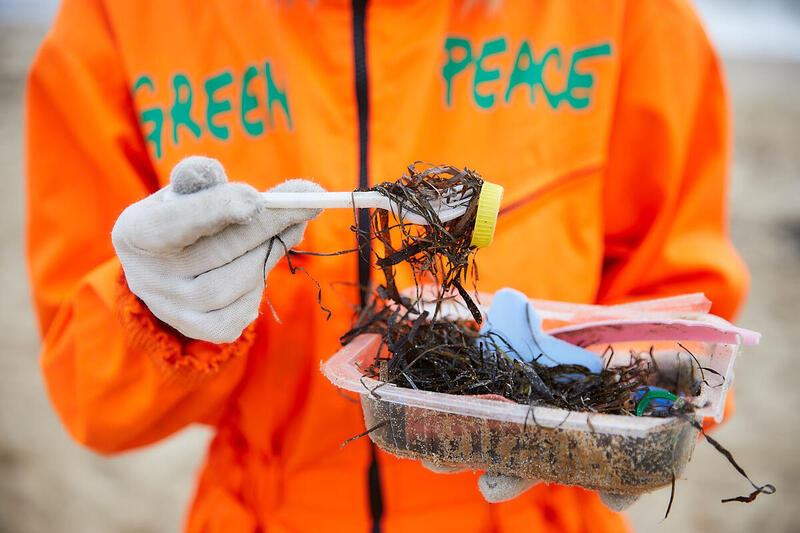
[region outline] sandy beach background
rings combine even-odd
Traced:
[[[698,2],[710,33],[725,59],[735,118],[735,142],[730,233],[752,271],[752,290],[739,324],[763,332],[762,345],[748,349],[736,363],[738,415],[715,434],[756,481],[774,483],[779,491],[752,504],[719,504],[720,498],[748,493],[749,487],[706,442],[699,443],[693,460],[679,482],[670,518],[662,520],[669,494],[668,488],[646,496],[628,513],[639,532],[697,531],[712,532],[762,531],[771,533],[800,531],[800,454],[797,450],[800,431],[796,410],[800,404],[800,368],[795,351],[800,345],[800,109],[800,2],[774,1],[706,0]],[[0,197],[0,407],[0,533],[80,532],[85,533],[131,533],[179,531],[195,472],[209,436],[205,429],[193,428],[147,450],[105,459],[79,447],[67,437],[48,403],[38,371],[38,337],[31,312],[22,251],[23,211],[22,100],[25,71],[58,3],[52,0],[0,0],[0,168],[5,188]]]

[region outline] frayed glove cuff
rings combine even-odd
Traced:
[[[255,322],[246,327],[240,337],[232,343],[217,344],[188,338],[154,316],[144,303],[129,289],[122,269],[120,269],[117,284],[116,299],[118,315],[126,334],[127,341],[138,349],[149,354],[157,365],[167,372],[192,378],[206,377],[217,374],[228,361],[234,358],[245,356],[255,341]]]

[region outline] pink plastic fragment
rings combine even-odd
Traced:
[[[749,345],[758,343],[760,339],[759,333],[734,326],[720,319],[714,323],[706,323],[695,320],[673,319],[664,318],[656,321],[652,320],[641,321],[626,319],[586,323],[559,328],[549,331],[550,334],[565,341],[582,346],[613,342],[670,340],[732,343]]]

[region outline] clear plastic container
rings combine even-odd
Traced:
[[[381,449],[396,456],[505,474],[619,494],[640,494],[670,484],[674,476],[679,477],[691,457],[699,432],[686,419],[594,414],[546,407],[530,407],[496,397],[462,396],[404,388],[363,377],[363,370],[373,361],[380,344],[379,335],[361,335],[322,365],[322,371],[335,386],[360,394],[366,427],[375,429],[368,434]],[[610,344],[615,350],[611,365],[627,364],[631,351],[639,352],[653,347],[658,367],[679,372],[698,372],[690,357],[676,341],[692,352],[703,367],[714,369],[719,375],[706,372],[707,384],[703,384],[697,397],[686,399],[696,405],[695,419],[705,417],[722,418],[726,392],[733,380],[733,364],[741,344],[758,342],[758,334],[732,326],[720,318],[706,314],[708,303],[700,294],[613,307],[567,304],[559,302],[533,301],[539,313],[559,326],[548,332],[602,354]],[[486,307],[492,298],[482,294],[481,302]],[[455,308],[448,311],[452,317],[464,312]]]

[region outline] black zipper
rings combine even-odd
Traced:
[[[366,59],[365,25],[367,0],[352,0],[353,20],[353,39],[355,84],[358,115],[359,177],[358,187],[363,188],[369,187],[368,165],[369,132],[368,128],[369,118],[368,83]],[[360,303],[363,308],[369,295],[371,271],[370,265],[371,247],[369,236],[369,210],[363,209],[358,211],[358,227],[357,240],[360,251],[358,255],[358,276]],[[370,509],[372,521],[371,533],[380,533],[383,514],[383,497],[380,470],[375,445],[370,441],[370,463],[367,473]]]

